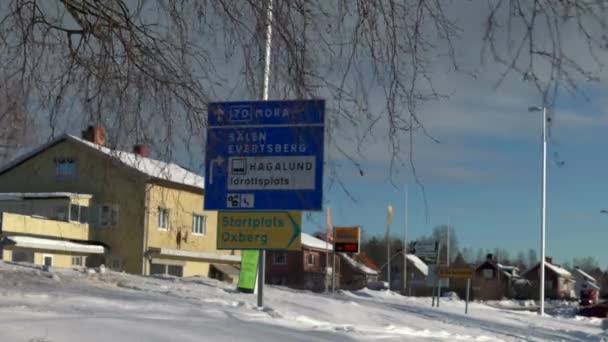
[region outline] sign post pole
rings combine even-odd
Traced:
[[[271,61],[272,37],[273,4],[273,0],[267,0],[266,5],[267,5],[266,9],[265,28],[266,29],[265,36],[264,68],[263,79],[263,83],[262,100],[268,100],[269,92],[270,69]],[[261,250],[259,255],[258,286],[258,290],[257,307],[263,307],[263,292],[265,277],[265,250]]]
[[[332,254],[332,294],[335,294],[336,280],[336,270],[335,272],[336,264],[336,255],[335,244],[336,238],[335,229],[333,229],[333,235]]]
[[[465,314],[468,314],[469,295],[470,291],[470,285],[471,279],[469,278],[467,278],[467,282],[466,297],[465,310]]]
[[[440,305],[441,287],[441,279],[439,276],[440,261],[441,253],[441,249],[442,247],[440,243],[439,246],[436,260],[437,280],[437,307],[441,306]]]

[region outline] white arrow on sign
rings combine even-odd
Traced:
[[[220,166],[223,164],[224,160],[225,159],[221,156],[219,156],[216,158],[211,160],[210,163],[209,174],[210,172],[209,179],[209,184],[213,184],[213,180],[214,168],[215,165]]]

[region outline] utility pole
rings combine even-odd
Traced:
[[[541,252],[539,286],[540,305],[539,310],[539,315],[544,316],[545,282],[545,242],[546,220],[546,181],[547,165],[546,161],[547,157],[547,124],[548,120],[547,113],[547,108],[543,106],[544,107],[529,107],[529,112],[543,112],[543,124],[542,147],[542,162],[541,185],[541,230],[540,235],[541,241],[540,246]]]
[[[266,0],[265,32],[265,40],[264,63],[263,79],[262,100],[268,100],[269,94],[270,69],[271,63],[272,33],[273,9],[273,0]],[[257,307],[264,307],[263,296],[263,292],[265,277],[265,250],[260,250],[258,264],[258,286]]]
[[[388,289],[390,292],[391,288],[391,265],[390,244],[390,226],[392,223],[393,214],[393,210],[391,204],[389,203],[387,210],[387,227],[386,232],[387,254],[387,273]]]

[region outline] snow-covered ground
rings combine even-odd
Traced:
[[[555,317],[539,317],[532,312],[503,310],[480,303],[471,303],[469,315],[465,315],[463,301],[442,301],[440,308],[431,308],[430,298],[410,298],[383,291],[366,290],[341,293],[335,297],[268,286],[265,291],[266,307],[257,309],[255,295],[238,293],[232,285],[201,277],[183,279],[142,277],[111,272],[92,274],[68,270],[52,270],[48,272],[32,267],[22,266],[0,262],[0,342],[51,342],[101,341],[108,342],[145,341],[337,341],[364,340],[399,341],[582,341],[608,340],[600,326],[601,320],[564,315]]]

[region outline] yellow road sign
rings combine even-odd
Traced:
[[[462,279],[473,278],[474,272],[472,268],[465,266],[460,266],[450,267],[441,266],[439,269],[439,278],[460,278]]]
[[[276,250],[301,250],[301,212],[235,212],[218,212],[217,249],[233,249],[242,250],[253,249]]]

